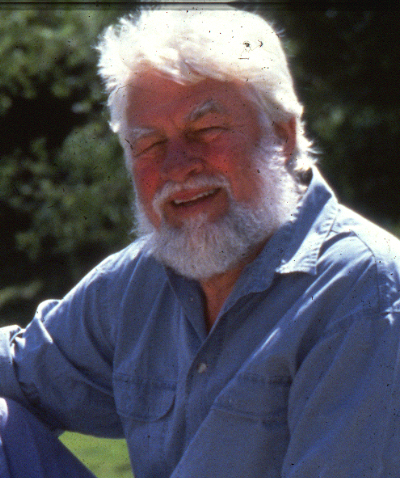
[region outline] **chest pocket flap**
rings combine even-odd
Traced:
[[[253,374],[243,373],[239,373],[219,395],[213,405],[213,409],[223,409],[230,412],[265,421],[280,421],[286,419],[288,395],[290,386],[290,381],[285,377],[275,377],[267,379]]]
[[[168,413],[174,404],[176,388],[176,384],[171,382],[145,378],[128,376],[123,374],[119,374],[114,377],[114,392],[118,414],[125,417],[140,421],[155,421],[160,419]]]

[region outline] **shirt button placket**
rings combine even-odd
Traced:
[[[198,356],[196,361],[192,365],[191,371],[188,375],[186,385],[186,399],[185,403],[186,413],[186,425],[187,439],[191,439],[197,431],[200,426],[207,415],[209,406],[207,394],[205,392],[209,378],[208,374],[210,371],[210,364],[208,360],[204,360],[204,355],[202,360]]]

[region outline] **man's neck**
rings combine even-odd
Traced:
[[[221,275],[219,275],[205,281],[201,281],[200,283],[205,296],[205,318],[208,332],[211,329],[228,297],[233,289],[235,284],[241,273],[244,266],[239,270],[235,269],[234,271],[230,271]]]
[[[234,268],[224,273],[217,275],[205,280],[200,280],[200,284],[202,288],[205,298],[205,318],[208,332],[210,331],[218,316],[223,306],[233,289],[242,272],[246,265],[253,261],[259,254],[263,248],[266,242],[266,241],[259,245],[254,252],[238,265]]]

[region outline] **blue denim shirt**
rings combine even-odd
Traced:
[[[209,334],[205,329],[203,298],[197,283],[177,275],[142,252],[143,239],[110,257],[93,270],[62,300],[43,303],[26,331],[14,327],[3,329],[0,344],[0,393],[24,403],[55,428],[75,430],[100,436],[126,437],[136,478],[264,478],[347,478],[400,476],[399,288],[400,250],[398,240],[339,204],[315,168],[311,184],[295,215],[269,241],[263,251],[243,272]]]

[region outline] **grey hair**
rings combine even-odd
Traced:
[[[103,34],[97,47],[100,54],[99,71],[109,95],[108,102],[111,117],[110,124],[113,131],[118,133],[125,152],[129,152],[129,145],[123,140],[126,129],[126,112],[129,84],[146,69],[152,68],[181,84],[194,83],[206,78],[222,81],[236,81],[248,86],[249,98],[260,109],[260,123],[288,122],[292,117],[296,119],[297,138],[291,167],[294,172],[302,173],[309,170],[312,163],[311,143],[306,137],[301,119],[303,108],[296,95],[284,51],[277,33],[266,21],[256,14],[230,8],[214,10],[208,7],[199,9],[145,10],[122,18],[117,25],[108,27]]]

